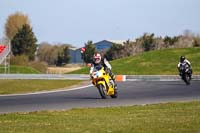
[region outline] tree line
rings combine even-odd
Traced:
[[[126,41],[122,44],[117,44],[113,43],[111,47],[111,48],[108,49],[103,51],[100,51],[101,54],[109,60],[112,60],[129,56],[135,55],[139,53],[154,50],[158,50],[168,48],[179,48],[196,47],[200,47],[200,37],[199,35],[191,34],[193,33],[189,31],[185,31],[183,35],[176,36],[172,37],[168,36],[162,37],[156,37],[154,33],[148,34],[149,33],[144,33],[144,35],[143,35],[135,40],[135,41],[128,40]],[[84,58],[83,58],[86,63],[91,63],[92,61],[92,59],[93,53],[97,52],[95,48],[95,46],[92,41],[88,41],[85,45],[85,52],[83,55]]]
[[[37,57],[38,57],[40,61],[44,61],[48,63],[48,65],[54,65],[61,66],[67,64],[69,62],[70,58],[69,48],[73,47],[72,46],[68,44],[50,44],[46,42],[44,42],[39,45],[37,53]]]

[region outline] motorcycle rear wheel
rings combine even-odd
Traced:
[[[114,95],[111,95],[111,98],[117,98],[118,96],[118,91],[116,89],[114,92]]]

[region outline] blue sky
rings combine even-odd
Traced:
[[[82,47],[87,40],[92,40],[94,42],[100,41],[105,39],[114,40],[121,40],[134,39],[140,37],[146,32],[151,33],[155,33],[156,36],[163,36],[167,35],[172,36],[182,34],[184,30],[188,29],[196,33],[200,34],[200,0],[0,0],[0,38],[4,37],[4,26],[9,15],[19,11],[29,16],[33,30],[38,40],[38,43],[45,41],[51,43],[70,43],[77,47]]]

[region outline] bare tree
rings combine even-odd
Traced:
[[[12,39],[18,31],[20,29],[21,29],[24,24],[26,24],[30,25],[30,22],[28,16],[22,13],[18,12],[17,12],[13,14],[12,14],[9,16],[8,16],[5,26],[5,33],[8,39],[9,38],[11,41]]]

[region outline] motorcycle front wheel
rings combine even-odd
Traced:
[[[98,87],[99,92],[102,98],[102,99],[106,99],[107,97],[106,92],[107,94],[106,88],[101,84],[99,84]]]
[[[184,80],[186,84],[186,85],[190,85],[190,78],[188,74],[183,75],[185,76],[184,79]]]

